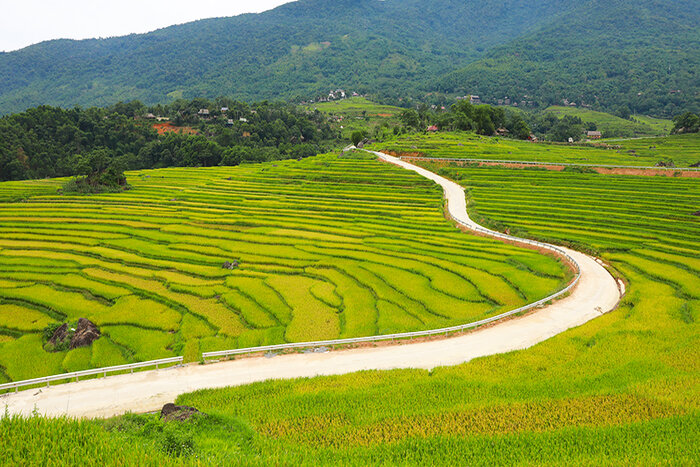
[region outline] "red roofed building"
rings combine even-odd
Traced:
[[[429,126],[426,131],[431,132],[435,132],[439,131],[438,127],[434,125],[430,126]]]

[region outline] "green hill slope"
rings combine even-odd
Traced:
[[[700,47],[700,15],[695,1],[684,0],[671,2],[618,0],[613,2],[594,0],[581,3],[541,29],[489,52],[485,58],[445,77],[438,85],[442,90],[450,92],[471,92],[493,100],[506,96],[519,101],[526,95],[546,104],[560,104],[564,98],[579,103],[583,102],[609,110],[625,108],[634,113],[670,116],[685,108],[698,110],[700,106],[700,60],[697,51]]]
[[[168,96],[211,97],[227,95],[245,99],[288,97],[322,92],[338,86],[381,90],[388,93],[409,88],[424,80],[452,70],[454,63],[466,63],[479,57],[484,50],[506,42],[543,23],[571,0],[546,0],[533,7],[523,0],[469,2],[401,0],[300,0],[261,14],[205,20],[167,28],[147,34],[99,40],[45,42],[16,52],[0,55],[0,113],[20,110],[36,104],[73,105],[104,105],[118,100],[139,99],[151,103],[166,101]]]
[[[628,105],[635,113],[672,115],[681,109],[698,110],[698,73],[699,17],[693,1],[619,0],[602,5],[601,1],[545,0],[532,3],[521,0],[427,0],[300,0],[260,14],[205,20],[167,28],[146,34],[96,40],[46,42],[11,53],[0,53],[0,114],[22,110],[35,105],[106,105],[122,100],[139,99],[148,103],[164,102],[175,97],[214,97],[225,95],[246,100],[310,97],[338,87],[376,94],[385,98],[419,97],[439,89],[451,93],[476,92],[489,99],[527,94],[529,99],[554,105],[564,98],[583,100],[609,110]]]
[[[551,112],[560,117],[567,115],[578,117],[586,123],[594,123],[599,131],[603,132],[603,137],[627,137],[650,136],[664,136],[669,134],[673,128],[673,121],[666,119],[661,119],[645,116],[632,116],[628,119],[622,118],[608,113],[595,111],[583,108],[556,106],[551,106],[545,110]]]

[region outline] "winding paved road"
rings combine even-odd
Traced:
[[[171,402],[180,394],[200,389],[239,385],[266,380],[341,374],[365,370],[385,370],[403,368],[430,369],[439,366],[456,365],[478,357],[528,348],[568,329],[582,324],[615,308],[621,296],[618,286],[606,269],[593,258],[579,252],[562,248],[579,264],[581,271],[579,283],[569,296],[523,317],[513,319],[457,337],[433,341],[317,353],[283,355],[270,358],[249,358],[206,365],[193,364],[182,367],[115,376],[60,385],[49,388],[28,390],[0,397],[0,408],[5,405],[10,413],[31,414],[33,410],[49,416],[68,415],[74,417],[106,417],[121,414],[128,411],[139,412],[158,410],[167,402]],[[449,212],[457,221],[472,227],[478,226],[467,215],[464,189],[455,183],[426,170],[385,154],[375,153],[384,160],[413,171],[440,184],[444,189]]]

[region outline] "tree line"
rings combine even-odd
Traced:
[[[171,104],[148,107],[139,102],[121,103],[105,108],[69,109],[43,106],[0,118],[0,181],[44,178],[112,172],[118,174],[126,170],[179,166],[214,166],[312,156],[324,149],[324,145],[338,138],[322,114],[305,112],[291,104],[266,102],[249,104],[228,99],[206,100],[176,100]],[[157,120],[153,117],[159,117],[168,131],[160,135],[155,127]],[[206,108],[208,115],[199,112]]]

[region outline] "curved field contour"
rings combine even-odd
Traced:
[[[456,365],[478,357],[528,348],[568,329],[582,324],[615,308],[622,295],[614,278],[596,259],[576,251],[561,247],[580,267],[580,279],[570,295],[530,314],[453,338],[391,346],[362,348],[322,353],[291,354],[268,358],[251,358],[208,365],[193,365],[65,384],[41,390],[30,390],[0,397],[0,405],[6,405],[9,412],[30,415],[34,410],[49,416],[68,415],[74,417],[109,417],[130,411],[137,412],[156,410],[166,403],[171,402],[180,394],[196,390],[246,384],[271,379],[281,379],[349,373],[364,370],[383,370],[403,368],[430,369],[439,366]],[[464,189],[457,184],[429,171],[382,153],[374,153],[381,159],[413,171],[443,186],[450,215],[458,222],[471,228],[483,229],[471,220],[467,214]]]

